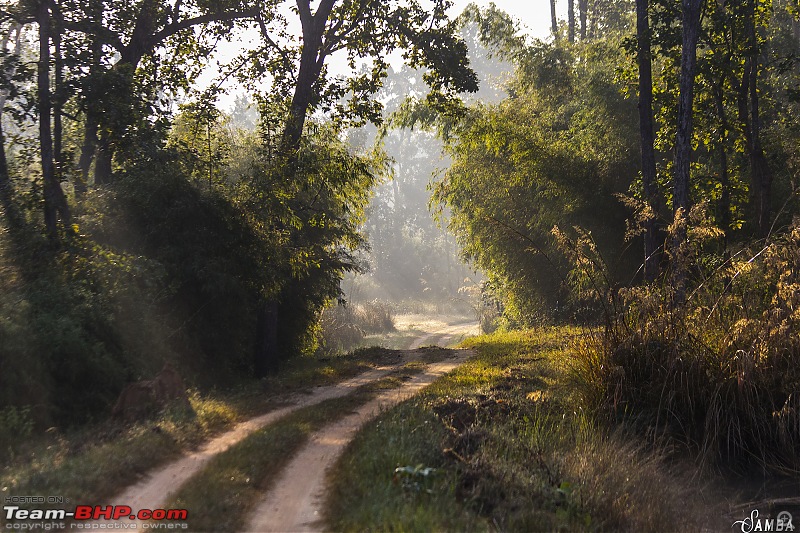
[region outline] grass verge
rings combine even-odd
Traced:
[[[569,338],[581,335],[579,329],[551,328],[529,332],[516,332],[480,337],[464,343],[478,352],[477,356],[418,395],[381,415],[359,433],[329,474],[330,485],[325,517],[329,529],[340,531],[366,530],[389,531],[478,531],[482,530],[537,531],[569,530],[658,531],[699,528],[703,493],[672,463],[631,436],[604,427],[580,407],[571,377]]]
[[[0,496],[27,495],[57,495],[82,503],[103,502],[123,488],[134,482],[145,472],[178,456],[182,451],[194,448],[211,437],[256,414],[268,411],[285,393],[315,386],[328,385],[358,374],[378,364],[397,361],[397,354],[381,348],[359,350],[347,356],[320,358],[299,358],[291,362],[277,375],[263,381],[250,383],[230,391],[193,392],[189,398],[197,416],[190,416],[179,410],[166,409],[154,418],[129,427],[110,420],[79,430],[63,432],[53,428],[43,435],[37,435],[14,450],[11,460],[0,469]]]

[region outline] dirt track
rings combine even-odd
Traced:
[[[465,361],[472,353],[465,351],[454,351],[451,360],[429,365],[424,372],[415,376],[398,389],[388,390],[361,407],[354,413],[324,428],[312,436],[309,443],[296,455],[276,481],[273,488],[256,508],[246,529],[250,533],[273,532],[299,532],[320,530],[319,517],[324,494],[325,471],[330,468],[361,426],[385,409],[413,395],[442,375],[452,370]]]
[[[447,361],[429,365],[424,372],[414,377],[398,389],[387,391],[360,408],[357,412],[313,435],[310,442],[286,468],[274,491],[268,493],[253,515],[248,531],[256,532],[279,531],[283,532],[313,530],[319,496],[323,488],[324,473],[359,428],[383,407],[395,404],[415,393],[441,375],[456,367],[468,357],[468,352],[455,352],[456,356]],[[475,324],[460,323],[451,325],[441,321],[429,321],[423,325],[425,333],[412,342],[401,361],[392,365],[376,368],[353,378],[334,385],[315,388],[311,394],[296,394],[286,398],[286,406],[238,424],[231,430],[210,441],[198,451],[186,455],[159,469],[114,497],[113,502],[123,502],[134,509],[160,509],[186,481],[202,469],[213,456],[226,450],[253,432],[298,409],[352,393],[357,387],[380,379],[415,358],[413,350],[421,346],[437,344],[442,345],[469,334],[477,333]],[[141,529],[142,524],[131,521],[129,526]]]

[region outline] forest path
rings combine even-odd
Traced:
[[[456,368],[471,356],[473,352],[452,350],[447,360],[429,365],[424,372],[415,376],[399,388],[385,391],[346,417],[324,428],[311,436],[309,443],[292,459],[275,482],[272,489],[256,507],[245,531],[252,533],[321,531],[324,526],[319,522],[325,497],[325,483],[326,473],[361,427],[384,410],[412,396],[444,374]]]
[[[378,367],[336,384],[314,388],[309,394],[294,393],[283,398],[284,406],[238,424],[232,429],[209,441],[197,451],[191,452],[155,470],[114,497],[113,501],[125,504],[134,509],[161,509],[186,481],[201,470],[214,456],[227,450],[252,433],[280,419],[298,409],[351,394],[359,387],[380,380],[409,362],[420,359],[415,351],[419,346],[436,344],[430,340],[449,341],[477,331],[477,325],[461,322],[451,325],[446,324],[448,320],[429,319],[421,325],[415,323],[415,329],[423,332],[411,342],[409,349],[401,352],[402,357],[391,364]],[[456,359],[428,366],[424,373],[416,376],[399,389],[389,391],[367,404],[373,406],[372,411],[381,405],[378,401],[391,402],[393,397],[389,393],[398,393],[395,403],[401,399],[400,393],[409,395],[448,370],[443,370],[467,357],[463,351]],[[352,438],[353,430],[342,446]],[[136,521],[135,526],[140,529],[143,524]],[[316,486],[308,489],[316,492]],[[339,422],[331,427],[339,427]],[[281,527],[280,531],[290,531]],[[342,426],[342,431],[349,431]],[[129,525],[134,527],[134,520]]]

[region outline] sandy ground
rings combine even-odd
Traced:
[[[345,419],[330,426],[312,436],[310,443],[288,467],[282,479],[275,485],[282,490],[268,494],[254,515],[249,531],[302,531],[315,519],[319,494],[323,490],[324,471],[335,459],[360,426],[376,414],[380,408],[396,403],[416,392],[442,374],[454,368],[468,356],[467,352],[460,352],[457,358],[429,366],[425,372],[416,376],[402,387],[382,394]],[[351,379],[333,385],[315,388],[310,394],[296,394],[286,398],[286,406],[238,424],[231,430],[210,441],[199,450],[185,455],[152,473],[113,498],[113,502],[130,506],[133,510],[162,508],[170,498],[188,479],[201,470],[213,456],[226,450],[253,432],[301,408],[350,394],[358,387],[386,376],[392,371],[415,358],[413,351],[406,351],[401,361],[393,365],[375,368]],[[446,346],[478,331],[476,324],[450,317],[435,319],[418,315],[403,315],[398,322],[398,329],[412,329],[425,332],[411,343],[409,350],[428,345]],[[127,527],[142,529],[142,523],[131,521]]]
[[[361,407],[354,413],[326,427],[312,436],[309,443],[296,455],[276,481],[273,488],[257,506],[245,531],[251,533],[274,532],[302,532],[323,530],[319,520],[324,497],[326,472],[333,464],[361,426],[389,407],[406,399],[465,361],[472,353],[467,351],[453,351],[453,357],[447,361],[429,365],[424,372],[415,376],[398,389],[388,390]]]

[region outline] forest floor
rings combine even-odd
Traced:
[[[184,456],[160,468],[112,499],[136,509],[151,509],[175,506],[189,509],[189,516],[202,518],[189,521],[193,529],[203,530],[202,522],[213,524],[217,529],[224,518],[213,513],[208,517],[206,496],[218,499],[206,479],[190,479],[208,465],[210,460],[231,449],[231,456],[239,452],[235,447],[252,434],[302,409],[350,395],[417,363],[422,363],[414,375],[403,375],[399,385],[380,392],[351,410],[346,409],[332,413],[332,423],[306,435],[307,442],[302,448],[298,445],[293,459],[282,467],[278,480],[261,480],[261,489],[268,485],[274,487],[260,499],[245,528],[249,531],[296,531],[313,530],[320,513],[319,507],[327,469],[361,426],[382,411],[417,392],[440,376],[464,362],[472,352],[448,350],[425,350],[422,346],[445,345],[477,333],[477,326],[461,317],[427,317],[420,315],[399,316],[395,327],[401,333],[413,331],[413,339],[406,350],[394,352],[391,362],[339,383],[315,388],[305,394],[286,396],[285,406],[241,423],[210,441],[199,450]],[[278,461],[284,462],[293,450],[284,448]],[[191,495],[195,486],[201,486],[203,495],[199,499]],[[222,513],[229,514],[229,509],[221,509]],[[269,465],[270,471],[280,470]]]
[[[746,519],[754,508],[769,511],[772,498],[797,495],[800,484],[778,486],[754,479],[732,479],[698,471],[685,456],[668,447],[655,448],[631,433],[601,424],[580,408],[570,370],[570,340],[582,334],[578,328],[549,328],[463,339],[477,333],[475,324],[458,317],[434,318],[412,315],[397,317],[398,331],[386,344],[406,342],[401,350],[376,349],[338,367],[302,368],[276,382],[283,393],[271,396],[258,416],[246,416],[197,445],[179,450],[157,445],[146,451],[164,456],[146,470],[135,458],[116,466],[78,448],[74,454],[98,470],[97,478],[117,476],[116,489],[101,494],[102,484],[81,493],[72,489],[84,470],[70,466],[70,456],[49,470],[17,473],[32,478],[15,487],[7,471],[1,481],[6,494],[77,494],[75,502],[125,505],[135,509],[188,509],[187,530],[248,532],[336,530],[471,531],[497,530],[728,531],[735,521]],[[124,520],[125,529],[171,525]],[[144,432],[164,440],[163,420]],[[437,348],[460,340],[463,350]],[[121,523],[93,522],[98,527],[116,527]],[[112,447],[119,463],[120,447]]]

